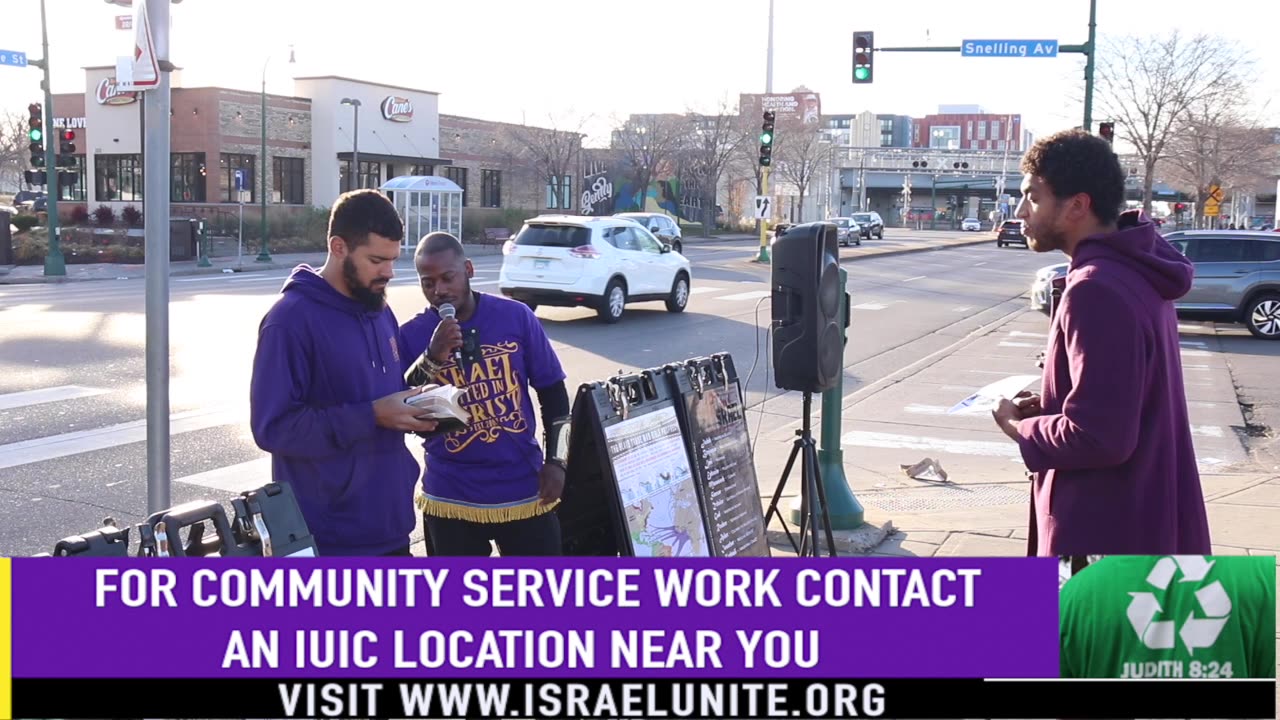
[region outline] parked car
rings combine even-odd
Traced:
[[[1023,231],[1022,221],[1018,220],[1006,220],[999,227],[997,234],[997,247],[1003,247],[1006,245],[1019,244],[1025,247],[1029,247],[1026,237]]]
[[[830,218],[826,221],[835,225],[837,229],[837,237],[839,246],[845,246],[851,242],[855,245],[860,246],[861,236],[860,230],[855,222],[851,218],[843,217]]]
[[[1191,260],[1196,268],[1192,289],[1173,303],[1178,316],[1183,319],[1241,323],[1255,336],[1263,339],[1280,340],[1280,238],[1273,233],[1258,231],[1174,231],[1165,236],[1168,241]],[[1031,286],[1031,308],[1050,314],[1051,292],[1064,290],[1068,263],[1045,266],[1039,270]]]
[[[1069,263],[1061,263],[1043,267],[1038,270],[1032,283],[1030,291],[1030,307],[1052,317],[1052,311],[1056,306],[1061,294],[1064,290]]]
[[[602,322],[615,323],[621,319],[626,303],[664,301],[669,312],[680,313],[686,308],[691,292],[691,265],[688,259],[660,241],[643,226],[630,218],[553,215],[544,215],[527,220],[518,234],[503,246],[504,257],[498,280],[499,292],[536,309],[539,305],[595,308]]]
[[[1255,337],[1280,341],[1280,238],[1270,232],[1218,230],[1192,231],[1173,231],[1164,237],[1195,264],[1195,278],[1192,288],[1174,304],[1180,317],[1242,323]]]
[[[883,239],[884,233],[884,225],[883,221],[877,212],[863,212],[859,213],[855,213],[851,216],[851,220],[858,225],[858,237],[869,239],[874,235],[878,239]]]
[[[622,217],[629,218],[638,222],[652,233],[659,241],[669,244],[675,252],[682,253],[683,249],[682,240],[682,231],[678,223],[673,218],[661,213],[630,212],[616,214],[615,217]]]
[[[961,231],[970,231],[977,232],[981,230],[981,222],[976,217],[972,217],[963,219],[961,226]]]

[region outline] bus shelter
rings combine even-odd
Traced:
[[[436,231],[447,232],[462,240],[463,189],[447,178],[439,176],[399,176],[386,181],[379,189],[389,196],[399,212],[405,227],[404,247],[412,250],[423,236]]]

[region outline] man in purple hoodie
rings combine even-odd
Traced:
[[[272,455],[273,481],[291,485],[321,556],[409,555],[409,537],[415,524],[413,494],[420,467],[406,444],[406,432],[432,432],[437,423],[414,418],[418,411],[403,401],[419,390],[405,388],[398,324],[384,297],[403,234],[401,221],[391,201],[372,189],[342,194],[331,211],[328,233],[328,258],[320,271],[302,264],[293,271],[277,301],[261,321],[251,383],[251,428],[258,446]]]
[[[1172,302],[1190,289],[1194,266],[1159,234],[1154,224],[1139,211],[1122,212],[1125,175],[1109,143],[1077,129],[1040,139],[1021,160],[1023,197],[1017,211],[1031,248],[1038,252],[1061,251],[1071,259],[1066,288],[1051,327],[1043,373],[1043,396],[1027,393],[1001,401],[993,413],[998,426],[1017,443],[1026,466],[1033,474],[1029,555],[1126,555],[1209,554],[1211,550],[1206,510],[1192,441],[1183,382],[1177,323]]]

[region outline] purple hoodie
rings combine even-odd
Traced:
[[[1211,550],[1206,510],[1195,457],[1184,390],[1177,322],[1172,302],[1191,289],[1194,266],[1159,234],[1154,225],[1136,210],[1122,214],[1116,233],[1085,237],[1072,259],[1060,308],[1053,322],[1044,364],[1041,416],[1024,420],[1018,426],[1020,452],[1028,469],[1034,472],[1028,554],[1035,555],[1122,555],[1209,554]]]
[[[389,306],[374,312],[336,290],[313,269],[304,265],[294,269],[279,298],[261,322],[251,385],[251,428],[258,446],[272,455],[272,480],[291,485],[321,555],[360,556],[377,555],[406,546],[415,523],[413,493],[420,467],[407,445],[405,433],[376,426],[372,401],[405,389],[398,325]]]

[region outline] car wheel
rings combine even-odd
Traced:
[[[1002,241],[998,240],[997,241],[997,247],[1000,248],[1004,247],[1004,243]]]
[[[683,312],[687,305],[690,294],[690,286],[688,277],[682,272],[679,272],[674,280],[672,289],[669,296],[666,301],[666,307],[669,312],[676,313]]]
[[[884,234],[883,228],[877,232],[877,239],[879,240],[883,240]]]
[[[607,284],[601,304],[597,309],[599,318],[607,324],[617,323],[622,317],[626,301],[626,292],[623,283],[615,278]]]
[[[1251,301],[1246,310],[1244,320],[1249,331],[1257,338],[1271,340],[1280,340],[1280,295],[1268,294],[1257,297]]]
[[[682,254],[683,248],[682,243],[678,240],[674,240],[672,244],[672,248],[674,252]]]
[[[859,246],[860,246],[861,242],[861,240],[860,238],[854,242],[854,245]]]

